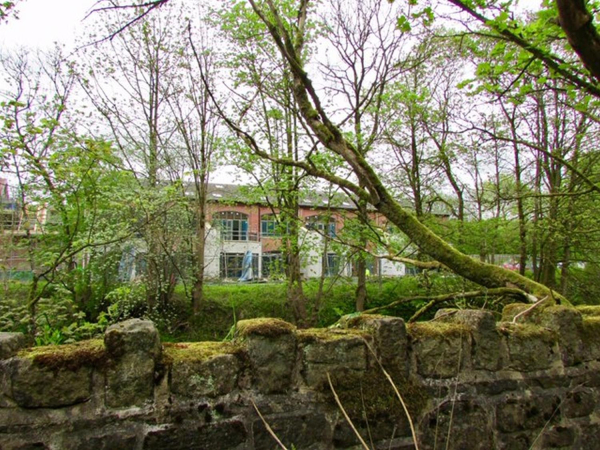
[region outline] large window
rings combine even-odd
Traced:
[[[280,237],[288,233],[288,228],[286,224],[281,223],[279,219],[276,215],[272,214],[266,214],[261,217],[261,236],[266,237]]]
[[[281,235],[280,228],[277,218],[274,214],[266,214],[261,217],[261,236],[266,237],[275,237]]]
[[[329,253],[326,255],[325,268],[325,276],[335,276],[339,274],[342,266],[342,260],[341,256],[335,253]]]
[[[230,211],[223,212],[220,212],[213,214],[213,224],[221,230],[221,237],[223,240],[234,241],[244,241],[248,240],[248,216],[242,213]]]
[[[221,278],[240,278],[242,274],[244,254],[242,253],[221,253],[220,262],[220,274]],[[258,255],[253,254],[252,265],[254,275],[258,274]]]
[[[272,277],[276,277],[284,273],[284,268],[282,254],[281,252],[268,252],[262,254],[262,276],[265,278]]]
[[[321,233],[333,238],[336,234],[335,219],[324,215],[316,215],[307,217],[306,222],[306,227],[309,229],[318,231]]]

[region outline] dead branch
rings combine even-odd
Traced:
[[[445,294],[433,297],[429,296],[418,296],[403,298],[386,305],[366,310],[362,314],[374,314],[382,310],[402,304],[409,303],[415,301],[429,301],[425,306],[420,309],[409,319],[409,323],[415,321],[438,304],[453,300],[474,298],[481,297],[490,297],[503,296],[507,295],[524,297],[529,299],[528,294],[523,290],[515,288],[494,288],[490,289],[464,292]]]

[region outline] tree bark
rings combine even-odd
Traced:
[[[583,63],[596,79],[600,81],[600,37],[593,23],[593,16],[587,9],[585,0],[557,0],[556,2],[559,15],[559,22],[566,35],[571,46],[578,55]]]

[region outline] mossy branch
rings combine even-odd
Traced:
[[[374,314],[391,307],[416,301],[429,301],[426,305],[418,310],[409,320],[409,322],[414,322],[424,314],[429,311],[435,306],[448,301],[481,297],[489,297],[512,296],[525,298],[529,301],[531,296],[521,289],[513,288],[496,288],[490,289],[464,292],[445,294],[433,297],[429,296],[418,296],[403,298],[383,306],[369,309],[363,312],[365,314]]]

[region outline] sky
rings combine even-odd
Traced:
[[[85,22],[81,22],[88,11],[93,8],[97,0],[22,0],[17,7],[19,19],[10,18],[8,23],[0,24],[0,48],[13,48],[21,46],[44,49],[49,49],[57,42],[63,43],[69,47],[73,47],[76,35],[83,32],[85,28]]]
[[[13,48],[21,46],[36,48],[51,48],[54,42],[60,42],[72,48],[74,46],[75,36],[85,30],[86,22],[82,20],[94,6],[98,0],[21,0],[18,5],[19,20],[12,19],[6,24],[0,24],[0,48]],[[537,8],[542,0],[519,0],[520,7],[527,9]]]

